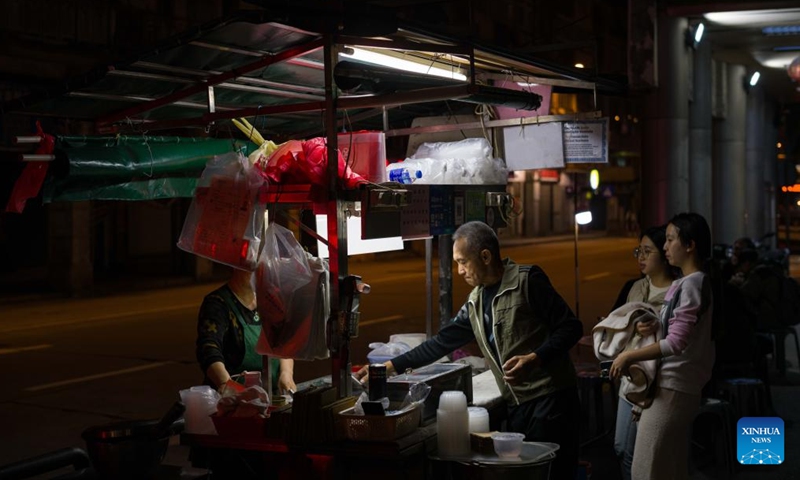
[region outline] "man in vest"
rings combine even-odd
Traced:
[[[453,257],[458,266],[458,272],[473,289],[466,302],[448,325],[441,328],[438,334],[409,352],[386,362],[387,373],[392,374],[427,365],[475,339],[494,376],[507,406],[507,430],[526,434],[525,441],[541,441],[557,443],[560,447],[551,470],[551,479],[574,479],[578,458],[579,440],[578,421],[580,409],[575,371],[567,351],[582,337],[582,325],[539,267],[518,265],[509,259],[501,259],[498,239],[493,230],[483,222],[472,221],[459,227],[453,236]],[[367,373],[366,367],[357,373],[362,379]]]

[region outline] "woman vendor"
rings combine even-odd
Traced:
[[[256,296],[253,284],[253,272],[234,269],[230,280],[224,285],[206,295],[199,311],[197,327],[196,356],[205,376],[204,383],[219,390],[234,375],[247,371],[262,371],[262,356],[256,352],[255,347],[261,331],[261,325],[256,306]],[[293,377],[294,360],[290,359],[272,359],[271,372],[279,372],[276,380],[273,376],[273,388],[276,393],[295,391],[296,387]]]

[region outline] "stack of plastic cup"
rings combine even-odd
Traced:
[[[469,433],[484,433],[489,432],[489,415],[487,410],[482,407],[468,407],[469,423]]]
[[[437,411],[437,432],[438,454],[443,457],[464,456],[469,455],[470,451],[469,426],[469,417],[466,396],[462,391],[444,391],[439,399],[439,407]]]

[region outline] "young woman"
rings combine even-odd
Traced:
[[[669,263],[662,247],[665,243],[665,236],[666,230],[664,226],[647,228],[640,236],[639,246],[634,249],[633,253],[638,263],[639,268],[644,277],[634,283],[627,296],[626,303],[637,302],[647,302],[659,311],[664,303],[665,295],[678,273]],[[620,395],[619,397],[614,448],[616,453],[620,460],[623,480],[631,480],[631,468],[636,437],[637,422],[633,420],[632,410],[635,406]],[[653,320],[652,324],[639,324],[638,333],[644,336],[650,335],[658,331],[657,322]]]
[[[638,425],[632,467],[632,478],[652,479],[688,479],[688,441],[691,424],[700,404],[701,390],[710,377],[714,360],[714,348],[711,337],[712,302],[710,281],[703,268],[711,255],[710,231],[706,220],[697,213],[681,213],[672,218],[667,227],[664,248],[669,263],[681,269],[683,276],[673,282],[666,295],[661,317],[663,339],[647,347],[622,353],[614,360],[609,373],[615,379],[626,373],[631,363],[660,358],[656,394],[652,405],[643,411]]]

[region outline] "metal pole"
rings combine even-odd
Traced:
[[[425,239],[425,257],[426,269],[425,273],[426,277],[426,336],[429,340],[433,335],[432,330],[432,300],[433,296],[432,291],[432,237],[430,237]]]
[[[576,220],[574,220],[574,257],[575,279],[575,314],[578,319],[580,319],[579,302],[579,274],[578,251],[578,236],[579,226]]]
[[[579,303],[579,272],[578,249],[578,244],[579,226],[576,217],[578,206],[578,194],[577,173],[573,173],[573,178],[574,210],[573,214],[574,230],[574,258],[575,280],[575,314],[578,319],[580,319]]]

